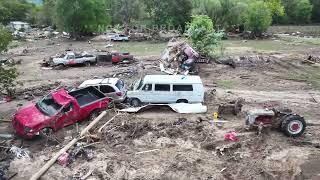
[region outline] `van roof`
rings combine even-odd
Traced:
[[[89,85],[93,85],[106,84],[110,84],[115,85],[118,81],[120,79],[116,78],[106,78],[104,79],[93,79],[84,81],[79,87],[82,88],[80,87],[85,87]]]
[[[146,75],[143,80],[145,84],[146,83],[159,83],[161,84],[166,83],[187,84],[202,84],[202,81],[200,77],[198,76],[194,76],[176,75]]]

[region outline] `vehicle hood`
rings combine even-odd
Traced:
[[[50,118],[51,117],[47,116],[38,110],[35,104],[31,104],[27,106],[18,110],[14,116],[15,120],[19,121],[19,123],[23,125],[31,128],[46,121],[50,119]]]

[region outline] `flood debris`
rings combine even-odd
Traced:
[[[309,55],[307,59],[303,60],[302,63],[312,65],[320,63],[320,57],[311,55]]]
[[[218,114],[221,115],[233,115],[237,116],[240,113],[245,102],[246,101],[242,98],[238,98],[237,100],[229,102],[229,103],[220,104],[218,108]]]
[[[12,146],[9,151],[10,153],[14,154],[15,157],[19,159],[31,159],[31,154],[29,150],[21,148],[14,146]]]
[[[166,49],[162,52],[160,62],[160,70],[168,74],[190,74],[188,73],[196,74],[198,73],[198,69],[195,63],[199,59],[201,59],[201,57],[198,52],[197,52],[193,49],[191,45],[190,45],[184,41],[173,38],[169,42]]]
[[[246,114],[246,124],[250,127],[257,127],[259,131],[259,135],[260,134],[263,128],[266,127],[272,127],[278,129],[284,133],[286,135],[290,137],[297,137],[302,136],[305,130],[307,125],[305,121],[304,117],[301,116],[297,114],[292,113],[292,111],[287,109],[286,110],[268,109],[251,109],[253,110],[249,110]]]
[[[228,56],[220,58],[214,61],[218,62],[216,63],[227,65],[233,67],[231,68],[242,67],[251,67],[259,65],[266,64],[273,62],[275,59],[276,58],[270,55],[249,55],[247,56]]]
[[[225,141],[230,141],[235,142],[239,140],[238,137],[237,133],[235,131],[231,131],[231,132],[226,133],[224,136]]]

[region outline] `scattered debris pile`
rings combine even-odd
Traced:
[[[320,57],[311,55],[309,55],[307,59],[303,60],[302,63],[311,65],[320,63]]]
[[[221,115],[230,115],[230,114],[234,115],[238,115],[240,113],[245,102],[246,101],[242,98],[240,98],[234,101],[228,102],[230,103],[221,104],[219,105],[218,110],[218,114]]]
[[[274,59],[272,56],[266,55],[253,55],[249,56],[230,56],[221,58],[216,60],[217,63],[228,65],[234,68],[239,67],[249,67],[256,66],[262,64],[270,63],[274,61]]]
[[[173,38],[169,42],[166,49],[163,52],[161,56],[160,63],[160,67],[161,71],[166,73],[169,74],[178,74],[182,73],[186,74],[190,73],[197,74],[198,70],[195,63],[198,62],[208,62],[208,60],[203,60],[199,53],[194,50],[189,44],[184,41]]]

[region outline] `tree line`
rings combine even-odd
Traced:
[[[213,20],[215,28],[227,31],[247,30],[254,31],[257,35],[264,31],[272,24],[297,24],[301,25],[320,22],[320,0],[160,0],[59,0],[44,0],[41,5],[33,4],[26,0],[0,0],[0,23],[5,24],[13,20],[26,21],[38,26],[52,26],[71,33],[78,33],[85,34],[98,31],[104,31],[107,25],[123,25],[132,27],[137,26],[155,27],[153,26],[172,27],[184,31],[187,23],[190,22],[193,15],[206,15]]]

